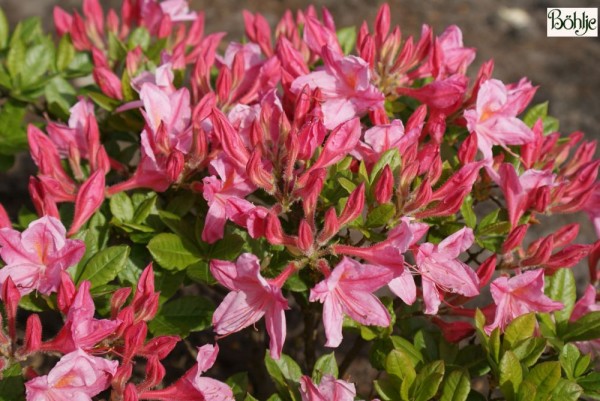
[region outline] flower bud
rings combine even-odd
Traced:
[[[477,276],[479,279],[479,288],[483,288],[484,286],[488,284],[492,277],[496,267],[496,255],[492,255],[482,263],[476,271]]]
[[[374,196],[376,200],[379,204],[382,204],[390,202],[394,191],[394,180],[391,169],[387,164],[382,171],[380,176],[374,188]]]
[[[19,356],[23,357],[35,352],[39,351],[42,341],[42,327],[40,319],[37,314],[33,314],[28,317],[26,324],[26,329],[24,341],[23,345],[17,352]]]
[[[57,300],[57,305],[59,309],[62,313],[66,315],[70,308],[77,291],[74,283],[70,275],[65,272],[61,272],[61,281],[58,289]]]
[[[343,226],[351,222],[355,219],[362,214],[365,202],[365,186],[362,182],[350,195],[346,204],[340,215],[338,222],[339,226]]]
[[[520,245],[525,237],[529,226],[528,224],[523,224],[518,226],[509,233],[507,237],[502,246],[502,253],[506,254],[510,252]]]
[[[329,240],[332,237],[340,230],[340,225],[336,213],[335,208],[331,207],[326,212],[324,218],[324,226],[318,238],[318,243],[322,244]]]
[[[310,226],[304,218],[300,223],[298,234],[297,246],[301,250],[306,254],[309,254],[312,248],[314,240],[313,232]]]
[[[464,165],[474,161],[478,149],[477,146],[477,136],[472,132],[465,140],[461,145],[458,152],[458,157],[462,165]]]
[[[111,319],[116,319],[119,312],[127,300],[127,299],[131,293],[131,287],[124,287],[126,288],[121,288],[115,291],[112,296],[110,301],[111,309]]]

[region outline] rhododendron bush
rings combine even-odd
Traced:
[[[546,104],[530,105],[537,88],[526,78],[510,84],[494,78],[492,60],[467,76],[476,51],[463,45],[461,31],[455,25],[438,34],[425,24],[419,37],[407,37],[390,24],[390,7],[382,5],[374,22],[339,30],[328,10],[287,11],[274,28],[259,14],[243,12],[246,35],[228,42],[224,33],[204,32],[204,13],[190,9],[185,0],[124,0],[120,10],[103,11],[98,0],[84,0],[81,11],[54,8],[56,41],[32,18],[10,28],[0,13],[0,165],[9,168],[16,153],[27,149],[39,171],[29,179],[31,204],[12,214],[0,207],[0,400],[207,400],[334,401],[367,400],[555,400],[600,399],[600,374],[595,356],[600,348],[600,305],[597,294],[599,248],[593,239],[577,243],[578,223],[541,231],[555,215],[585,212],[600,235],[600,188],[594,143],[578,132],[562,136]],[[572,267],[588,263],[589,279],[578,297]],[[348,373],[359,364],[370,376]]]

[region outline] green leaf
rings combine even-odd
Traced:
[[[218,283],[211,274],[208,262],[204,260],[202,260],[188,266],[185,271],[188,277],[194,281],[200,283],[211,285]]]
[[[414,395],[416,401],[427,401],[435,396],[442,381],[443,380],[445,367],[443,361],[434,361],[424,366],[417,375],[414,385]]]
[[[240,400],[245,399],[241,397],[247,396],[246,395],[249,383],[248,374],[247,372],[240,372],[231,376],[226,380],[226,384],[230,386],[232,390],[235,399]]]
[[[120,103],[120,101],[111,98],[99,92],[89,91],[85,93],[99,106],[104,109],[110,112],[116,109]]]
[[[553,401],[578,401],[584,390],[577,384],[573,382],[564,379],[560,379],[558,384],[556,386],[551,392]]]
[[[199,250],[188,243],[183,241],[178,235],[169,233],[162,233],[153,238],[148,244],[147,247],[155,261],[162,267],[169,270],[183,270],[188,266],[199,261],[200,257]]]
[[[577,379],[577,383],[583,388],[586,393],[596,393],[600,396],[600,372],[591,372],[591,373],[583,377]]]
[[[145,50],[146,50],[149,45],[151,41],[151,38],[148,30],[142,27],[138,27],[131,32],[127,44],[129,50],[133,50],[138,46]]]
[[[239,256],[246,242],[239,234],[230,234],[213,244],[209,244],[203,243],[201,244],[203,256],[207,259],[234,260]]]
[[[512,352],[514,353],[524,366],[529,367],[535,364],[544,351],[547,343],[546,339],[542,337],[532,337],[534,338],[529,338],[519,343],[514,347],[513,346]]]
[[[348,27],[342,28],[337,31],[337,35],[340,46],[342,50],[346,55],[352,52],[355,46],[356,42],[357,35],[355,26]]]
[[[397,383],[390,378],[382,378],[373,382],[373,386],[381,400],[386,401],[396,401],[402,399],[403,401],[408,399],[401,395],[398,391],[398,387]]]
[[[513,320],[505,330],[504,339],[504,349],[511,349],[519,342],[533,336],[536,325],[535,313],[527,313],[529,314],[522,315]]]
[[[456,370],[452,372],[445,378],[442,390],[440,401],[466,401],[471,390],[470,379],[467,370]]]
[[[141,224],[145,221],[155,208],[156,203],[158,195],[154,194],[149,197],[141,202],[136,208],[131,221],[136,224]]]
[[[4,49],[7,45],[9,36],[9,26],[7,18],[1,7],[0,9],[0,50]]]
[[[56,54],[56,67],[58,71],[63,71],[67,69],[73,60],[75,56],[75,49],[71,42],[70,34],[66,34],[62,36],[59,42]]]
[[[24,380],[21,367],[18,362],[2,371],[2,380],[0,380],[0,401],[20,401],[25,399],[24,389],[25,390]]]
[[[27,149],[27,139],[26,132],[22,124],[24,118],[26,113],[26,106],[13,100],[8,100],[0,106],[0,154],[7,155],[12,155],[24,150]]]
[[[130,197],[124,192],[119,192],[111,197],[109,203],[110,208],[112,215],[118,219],[122,222],[131,222],[135,213],[132,201]]]
[[[552,299],[563,303],[564,307],[559,310],[554,312],[554,315],[557,326],[558,335],[560,336],[565,330],[575,304],[576,298],[576,284],[574,275],[571,269],[564,268],[559,270],[553,275],[548,277],[548,283],[545,290],[546,294]]]
[[[22,68],[25,62],[26,47],[21,40],[17,40],[12,43],[6,59],[6,64],[10,75],[13,80],[13,85],[20,88],[21,84],[20,81],[16,79],[21,75]]]
[[[379,205],[369,212],[367,216],[366,226],[370,228],[380,227],[387,224],[394,216],[396,212],[395,206],[391,203],[387,203]]]
[[[414,345],[407,340],[401,337],[397,336],[391,336],[392,343],[394,348],[403,351],[405,355],[409,358],[410,361],[413,366],[417,366],[424,361],[423,355],[416,349]]]
[[[542,362],[531,369],[527,375],[523,383],[527,382],[534,385],[537,390],[536,398],[542,397],[540,395],[546,394],[553,390],[559,382],[561,374],[560,362]]]
[[[204,330],[212,325],[212,316],[215,306],[211,301],[203,297],[197,296],[185,296],[166,303],[161,307],[154,319],[149,322],[148,326],[153,335],[177,335],[183,338],[187,337],[190,332]]]
[[[518,392],[519,387],[523,379],[523,373],[521,365],[518,359],[512,351],[506,351],[503,356],[500,362],[499,367],[500,372],[499,383],[500,388],[507,401],[515,400],[516,395]]]
[[[21,74],[23,87],[29,87],[37,83],[40,78],[46,73],[53,59],[53,48],[46,42],[29,48],[27,48],[25,56],[24,63],[21,67]]]
[[[558,119],[554,117],[550,116],[546,116],[543,120],[543,129],[544,135],[548,135],[559,130],[560,124]]]
[[[282,354],[279,360],[273,360],[267,350],[264,361],[267,371],[275,383],[280,393],[287,391],[290,400],[299,401],[298,386],[299,381],[302,374],[301,370],[297,363],[290,357],[288,355]]]
[[[520,384],[519,392],[517,397],[517,401],[533,401],[536,399],[537,393],[537,388],[534,384],[530,382],[525,381]]]
[[[372,184],[375,183],[381,172],[386,165],[388,164],[393,173],[401,164],[401,158],[398,149],[395,147],[384,152],[379,159],[372,168],[369,182]]]
[[[547,116],[548,110],[548,101],[530,107],[523,118],[523,122],[531,128],[536,123],[538,119],[543,119]]]
[[[575,379],[575,370],[579,359],[581,355],[578,349],[575,345],[571,344],[566,344],[561,351],[559,357],[560,364],[568,379]]]
[[[336,378],[338,377],[338,367],[334,352],[323,355],[319,358],[317,360],[313,369],[312,375],[312,379],[314,383],[320,383],[323,375],[330,375]]]
[[[600,311],[594,311],[585,315],[576,321],[568,324],[562,337],[563,341],[586,341],[600,338]]]
[[[473,199],[469,194],[464,200],[461,206],[460,210],[463,217],[467,226],[471,228],[475,228],[477,222],[477,218],[473,208]]]
[[[112,280],[117,276],[118,272],[124,268],[128,258],[130,250],[128,246],[121,245],[107,248],[94,255],[78,273],[75,282],[78,284],[85,280],[90,281],[92,288],[109,283]]]
[[[390,352],[386,358],[385,365],[385,369],[388,374],[395,376],[403,381],[408,381],[410,386],[414,381],[416,377],[416,373],[415,369],[406,353],[399,349],[395,349]]]

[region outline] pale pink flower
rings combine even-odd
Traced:
[[[63,327],[54,339],[42,345],[43,348],[50,350],[58,349],[62,352],[69,352],[80,348],[84,350],[91,349],[102,340],[115,332],[121,322],[117,320],[97,319],[94,318],[95,310],[95,306],[90,293],[91,286],[89,281],[83,281],[80,286],[71,304]]]
[[[6,264],[0,271],[0,287],[10,275],[22,295],[35,291],[48,295],[57,290],[61,280],[61,272],[78,263],[85,251],[85,244],[79,240],[71,240],[66,238],[66,230],[60,221],[53,217],[45,216],[37,220],[33,221],[23,233],[10,228],[0,228],[0,255]]]
[[[296,270],[292,263],[277,277],[273,279],[266,279],[261,275],[259,260],[255,255],[244,253],[238,259],[236,263],[218,260],[211,260],[210,269],[216,280],[231,291],[224,299],[213,314],[213,323],[216,333],[220,335],[227,335],[241,330],[255,323],[264,316],[267,331],[270,338],[270,354],[275,359],[279,359],[286,334],[286,321],[284,310],[289,309],[287,300],[282,294],[281,289],[287,278]]]
[[[457,259],[460,254],[470,247],[474,240],[474,235],[470,228],[465,227],[448,237],[438,244],[425,243],[420,245],[416,253],[416,263],[418,271],[422,278],[423,296],[426,308],[425,314],[436,314],[441,301],[441,292],[453,292],[469,297],[479,295],[479,280],[473,270],[467,265]]]
[[[295,93],[300,93],[307,84],[311,89],[320,88],[324,101],[322,108],[325,125],[328,129],[333,129],[341,123],[355,117],[359,117],[371,109],[383,106],[384,96],[370,81],[371,75],[368,62],[356,56],[348,56],[344,57],[328,47],[323,47],[322,54],[325,68],[294,79],[290,90]]]
[[[197,12],[189,10],[188,0],[163,0],[159,4],[163,12],[168,15],[173,22],[186,21],[194,21],[197,17]]]
[[[222,156],[210,162],[210,172],[214,174],[203,179],[203,195],[209,206],[202,235],[202,240],[211,243],[223,238],[226,220],[232,218],[234,211],[229,205],[230,201],[244,201],[244,197],[252,192],[254,188],[248,180],[246,176],[240,174],[230,162]],[[248,206],[252,205],[247,201]]]
[[[78,102],[70,109],[70,116],[67,125],[51,122],[48,123],[47,128],[48,135],[56,147],[61,158],[68,158],[70,149],[75,146],[79,152],[80,156],[87,159],[89,146],[87,132],[89,122],[88,121],[90,117],[95,118],[93,104],[88,99],[80,98]]]
[[[234,401],[233,393],[230,387],[224,383],[214,379],[202,376],[202,374],[213,366],[216,360],[219,350],[218,345],[213,345],[208,344],[198,348],[197,362],[196,365],[186,372],[184,376],[172,385],[164,389],[144,391],[139,395],[139,399],[146,400],[176,401],[187,400],[210,401]]]
[[[441,63],[437,77],[446,77],[455,74],[465,74],[468,66],[471,64],[475,57],[475,49],[471,48],[465,48],[463,45],[462,33],[459,27],[452,25],[447,28],[439,37],[437,43],[439,47],[437,50],[440,54],[439,56]]]
[[[395,277],[392,269],[375,265],[366,265],[345,257],[341,261],[325,279],[317,284],[311,290],[309,300],[313,302],[318,301],[323,303],[323,322],[327,339],[325,346],[330,347],[337,347],[342,341],[342,327],[344,314],[363,325],[375,325],[385,327],[390,325],[390,315],[385,307],[373,293],[390,282]]]
[[[496,314],[493,323],[484,328],[488,334],[497,327],[502,333],[508,324],[517,317],[530,312],[550,312],[562,309],[564,305],[551,299],[544,294],[544,269],[538,269],[519,274],[511,278],[505,277],[500,277],[493,281],[490,287],[491,293],[496,306]]]
[[[93,397],[108,388],[111,380],[118,367],[118,361],[111,361],[104,358],[91,356],[79,349],[61,357],[59,362],[52,368],[48,375],[37,377],[25,383],[27,401],[91,401]]]
[[[592,312],[600,311],[600,305],[596,301],[597,291],[593,285],[588,285],[582,297],[577,301],[571,314],[570,320],[571,322],[575,321],[589,313]],[[600,338],[595,340],[574,342],[582,353],[593,353],[600,354]]]
[[[356,390],[354,384],[341,380],[336,380],[332,375],[324,374],[318,386],[313,383],[310,377],[304,375],[300,380],[300,384],[302,401],[354,401],[356,394]]]
[[[522,121],[516,117],[527,105],[535,93],[536,88],[531,86],[530,81],[522,80],[516,85],[505,86],[500,80],[490,79],[482,84],[477,95],[476,107],[465,111],[464,115],[469,131],[476,133],[478,146],[485,159],[490,159],[492,155],[492,145],[520,145],[532,142],[536,139],[533,131]]]
[[[359,142],[355,149],[351,154],[361,160],[365,160],[368,166],[376,163],[385,151],[395,148],[399,150],[402,155],[406,149],[418,139],[420,133],[420,129],[414,129],[406,132],[403,124],[401,120],[393,120],[390,124],[384,125],[377,125],[368,129],[364,134],[363,141]]]

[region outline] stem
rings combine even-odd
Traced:
[[[360,353],[363,347],[366,343],[359,334],[355,340],[351,348],[346,355],[339,367],[339,376],[342,377],[350,366],[354,360]]]

